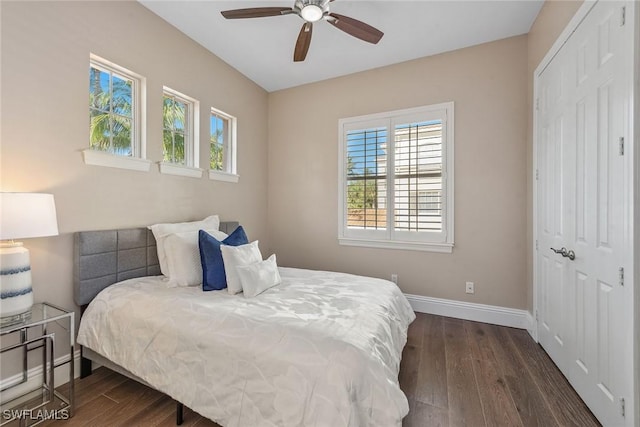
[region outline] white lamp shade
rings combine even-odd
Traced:
[[[0,194],[0,240],[9,240],[58,235],[57,219],[54,198],[52,194],[34,193],[6,193],[4,192]]]

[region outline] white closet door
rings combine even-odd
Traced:
[[[572,282],[568,267],[569,260],[554,252],[551,248],[558,250],[568,247],[568,242],[573,240],[574,228],[571,223],[570,208],[573,203],[574,196],[572,190],[574,177],[575,151],[572,141],[573,115],[566,109],[569,87],[568,80],[570,75],[568,63],[570,50],[564,48],[562,56],[558,55],[549,65],[540,78],[541,93],[539,99],[540,116],[538,177],[539,199],[538,206],[539,234],[538,238],[541,298],[539,309],[539,341],[562,371],[566,372],[569,366],[570,340],[572,335],[574,316],[568,308],[572,299]]]
[[[621,399],[628,395],[633,379],[624,367],[628,366],[627,342],[630,338],[628,323],[633,313],[627,311],[624,288],[619,276],[627,243],[625,239],[625,163],[618,140],[625,135],[628,103],[626,96],[631,91],[624,59],[627,33],[621,21],[623,2],[599,1],[539,77],[538,148],[537,252],[538,324],[539,341],[599,420],[606,426],[626,425]],[[564,249],[564,255],[555,252]]]

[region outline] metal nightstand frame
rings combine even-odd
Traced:
[[[3,403],[2,407],[11,407],[12,403],[16,402],[37,391],[42,391],[41,401],[37,406],[26,408],[20,406],[24,403],[16,404],[15,411],[10,418],[2,419],[1,427],[19,418],[16,414],[23,413],[24,417],[20,419],[20,425],[27,425],[32,426],[48,420],[47,418],[37,419],[31,424],[26,423],[35,420],[30,416],[26,420],[26,415],[44,408],[57,397],[63,404],[55,409],[57,411],[67,409],[69,418],[73,416],[75,405],[74,399],[75,347],[75,313],[49,303],[43,302],[34,305],[31,310],[31,315],[17,323],[4,326],[0,329],[0,336],[20,333],[20,343],[0,348],[0,354],[20,348],[23,350],[22,365],[22,379],[2,388],[0,392],[11,389],[25,383],[29,380],[28,371],[28,353],[42,348],[42,370],[43,380],[41,385],[37,388],[29,390]],[[54,322],[69,331],[70,349],[70,358],[56,365],[54,352],[55,348],[55,334],[47,331],[48,324]],[[68,398],[55,390],[55,368],[69,364],[69,387]],[[36,337],[29,339],[28,335],[29,329],[41,327],[40,334]],[[57,321],[68,319],[68,329]]]

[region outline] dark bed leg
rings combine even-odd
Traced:
[[[92,374],[92,364],[91,360],[83,357],[82,354],[83,350],[81,346],[80,377],[80,378],[84,378]]]
[[[83,348],[81,345],[81,353],[80,374],[80,378],[84,378],[92,374],[92,364],[91,360],[88,359],[83,357]],[[82,316],[88,305],[83,305],[79,308],[81,308],[81,316]]]
[[[184,407],[182,403],[178,402],[177,401],[176,414],[176,425],[182,425],[183,423],[183,411]]]

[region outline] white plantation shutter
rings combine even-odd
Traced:
[[[451,252],[453,239],[453,103],[445,103],[432,106],[340,120],[340,212],[339,239],[341,244]]]
[[[385,127],[356,130],[347,132],[347,184],[346,188],[347,196],[347,227],[366,229],[386,229],[387,218],[386,213],[386,183],[387,167],[386,144],[388,132]]]
[[[441,119],[427,122],[405,124],[396,126],[394,130],[395,172],[395,179],[394,192],[395,196],[394,215],[394,229],[421,232],[442,231],[442,123]]]

